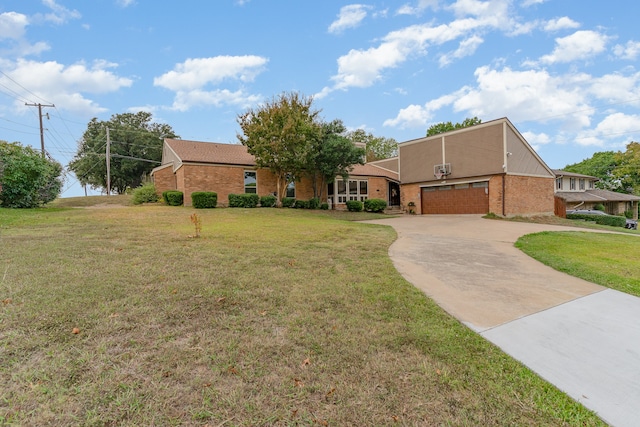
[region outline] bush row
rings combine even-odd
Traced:
[[[162,198],[167,205],[172,206],[182,206],[184,199],[183,192],[175,190],[170,190],[162,193]]]
[[[355,212],[365,211],[370,212],[382,212],[386,209],[387,205],[386,201],[379,199],[368,199],[363,202],[357,200],[347,201],[346,204],[348,211]]]
[[[200,192],[194,192],[191,194],[192,202],[192,206],[199,209],[208,208],[215,208],[217,205],[217,193],[213,192],[207,192],[204,191]]]
[[[601,215],[577,214],[567,214],[567,219],[577,219],[582,220],[593,221],[600,225],[604,225],[621,227],[625,227],[626,223],[626,218],[621,216]]]

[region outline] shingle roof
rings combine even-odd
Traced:
[[[591,190],[587,190],[583,192],[557,192],[555,195],[569,202],[594,202],[617,201],[640,201],[640,197],[634,195],[614,192],[606,190],[596,189]]]
[[[256,166],[255,158],[247,152],[247,147],[239,144],[230,144],[203,142],[172,139],[165,139],[165,142],[183,162],[222,164],[250,166]],[[364,165],[355,165],[350,175],[361,176],[380,176],[399,181],[398,173],[370,164]]]
[[[255,160],[253,156],[248,153],[246,146],[235,144],[214,143],[172,139],[165,139],[165,143],[172,149],[182,162],[190,162],[255,166]]]

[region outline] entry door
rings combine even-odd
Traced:
[[[399,206],[400,204],[400,187],[398,183],[393,182],[389,182],[388,201],[388,205],[391,206]]]

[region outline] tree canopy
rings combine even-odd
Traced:
[[[43,157],[41,153],[28,146],[22,146],[19,142],[10,143],[0,140],[0,206],[14,208],[31,208],[38,207],[53,200],[59,195],[63,184],[62,167],[58,162]]]
[[[366,161],[368,162],[390,158],[398,155],[398,144],[396,140],[392,138],[378,137],[361,129],[357,129],[348,133],[346,137],[354,143],[362,143],[366,144]]]
[[[596,152],[592,157],[577,163],[565,166],[562,170],[570,172],[591,176],[599,178],[599,180],[596,184],[597,188],[613,191],[619,191],[621,187],[620,182],[613,173],[617,166],[618,162],[617,154],[613,151],[606,151],[604,152]]]
[[[277,179],[277,197],[279,201],[283,198],[288,183],[301,178],[305,173],[312,144],[321,138],[322,130],[318,120],[319,111],[313,108],[313,99],[294,92],[282,94],[269,100],[259,107],[249,109],[244,113],[238,116],[237,120],[243,132],[237,134],[238,141],[247,147],[248,152],[255,157],[257,166],[270,169]]]
[[[130,188],[138,187],[142,182],[144,177],[161,162],[163,138],[178,138],[169,124],[153,123],[152,114],[148,112],[133,113],[115,114],[107,121],[99,121],[95,117],[89,122],[80,142],[77,153],[68,166],[75,174],[82,185],[89,185],[94,189],[106,189],[106,146],[107,142],[106,129],[109,128],[111,161],[110,167],[111,183],[110,187],[120,195]]]
[[[616,153],[616,157],[617,165],[613,172],[614,177],[619,180],[621,191],[638,195],[640,195],[640,143],[636,142],[630,142],[626,147],[626,151]]]
[[[431,136],[451,131],[468,127],[479,124],[483,121],[477,117],[467,118],[460,123],[445,122],[437,123],[429,127],[427,131],[426,136]]]

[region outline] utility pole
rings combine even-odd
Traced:
[[[33,104],[25,103],[26,106],[38,107],[39,115],[40,136],[41,142],[41,147],[42,155],[43,159],[45,157],[44,138],[44,131],[42,117],[43,119],[42,108],[45,107],[55,107],[55,105],[53,104],[48,104],[44,105],[39,103],[37,104]],[[47,113],[47,118],[49,118],[48,115]]]
[[[109,129],[110,128],[106,127],[106,136],[107,140],[106,145],[106,169],[107,173],[106,180],[107,191],[107,195],[110,196],[110,136]]]

